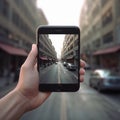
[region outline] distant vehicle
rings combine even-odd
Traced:
[[[63,64],[66,68],[67,65],[67,62],[63,62]]]
[[[89,83],[90,86],[98,89],[99,92],[100,90],[100,92],[104,90],[120,90],[120,73],[114,71],[103,69],[96,69],[98,70],[94,70],[91,74],[90,78]]]
[[[75,71],[77,67],[76,65],[69,63],[68,63],[66,67],[68,70],[74,70]]]
[[[83,69],[88,70],[92,69],[91,68],[91,66],[90,65],[86,63],[85,68]]]
[[[58,62],[55,62],[56,65]]]

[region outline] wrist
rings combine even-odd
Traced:
[[[17,95],[16,96],[16,100],[22,108],[23,109],[23,113],[27,112],[28,110],[29,112],[29,99],[24,96],[18,89],[14,89],[13,92],[13,94]]]
[[[0,112],[1,110],[0,120],[3,119],[8,120],[12,120],[12,119],[16,120],[20,119],[21,116],[26,112],[27,112],[28,108],[28,100],[23,97],[25,96],[20,95],[20,93],[15,89],[9,93],[4,97],[0,99]],[[1,109],[4,108],[6,109]]]

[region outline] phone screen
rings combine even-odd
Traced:
[[[78,79],[76,73],[77,75],[78,67],[78,52],[79,54],[78,47],[78,35],[72,34],[40,34],[39,37],[39,46],[40,46],[39,50],[40,56],[39,55],[40,63],[39,61],[40,73],[40,83],[44,83],[44,84],[48,83],[50,84],[55,83],[59,84],[74,83],[78,83]]]
[[[52,32],[54,33],[39,33],[38,38],[38,42],[39,42],[38,46],[39,54],[39,60],[38,64],[39,68],[40,85],[45,85],[43,86],[47,89],[52,85],[50,89],[52,89],[56,86],[55,91],[58,86],[56,85],[62,85],[62,88],[66,91],[65,86],[63,85],[67,85],[67,87],[72,87],[72,86],[80,84],[79,83],[79,52],[80,54],[79,45],[79,34],[75,33],[59,33],[59,34]],[[68,88],[69,90],[72,88]],[[47,86],[47,87],[44,86],[48,85]],[[73,85],[71,86],[69,85]]]

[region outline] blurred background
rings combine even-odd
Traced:
[[[61,1],[47,0],[0,0],[0,98],[6,94],[16,86],[18,80],[20,67],[26,58],[31,48],[32,43],[36,43],[36,30],[39,25],[76,25],[80,28],[81,32],[80,47],[80,55],[82,60],[86,61],[86,71],[84,79],[84,82],[80,84],[81,86],[79,91],[75,93],[53,93],[43,105],[35,110],[27,113],[20,120],[57,120],[110,120],[120,120],[120,60],[120,0],[65,0]],[[75,75],[77,73],[73,72]]]

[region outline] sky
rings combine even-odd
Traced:
[[[84,0],[37,0],[37,5],[39,9],[40,7],[43,11],[49,23],[49,25],[75,25],[79,26],[79,20],[80,14],[80,10]]]
[[[72,25],[79,26],[80,11],[83,3],[85,1],[83,0],[37,0],[37,7],[42,9],[47,19],[49,25]],[[64,39],[62,39],[57,42],[52,41],[53,44],[57,53],[60,54],[61,49],[63,44],[62,44]]]
[[[50,40],[51,39],[53,46],[55,46],[55,49],[57,53],[57,58],[60,59],[61,55],[61,51],[63,47],[62,44],[63,46],[64,36],[66,35],[62,34],[56,34],[58,35],[52,34],[54,35],[49,35]]]

